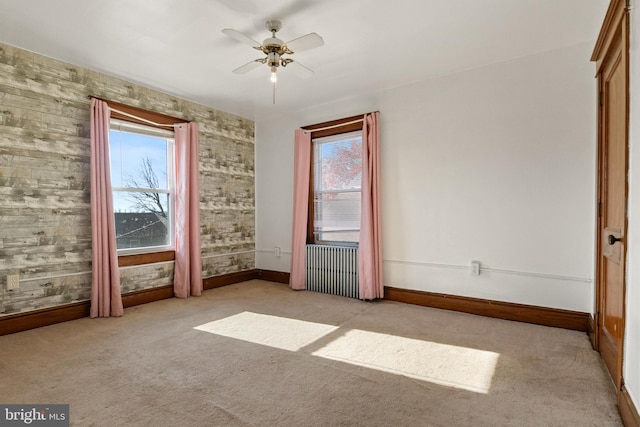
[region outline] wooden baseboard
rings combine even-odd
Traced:
[[[445,309],[498,318],[589,332],[593,330],[593,321],[587,313],[479,299],[395,288],[385,286],[385,299],[431,307]],[[87,301],[0,317],[0,336],[89,316],[90,303]],[[256,269],[203,279],[203,286],[206,290],[254,279],[259,279],[279,283],[289,283],[290,273],[267,270]],[[170,285],[123,294],[123,306],[128,307],[174,297],[172,285]]]
[[[84,301],[65,305],[7,315],[0,318],[0,336],[72,320],[88,317],[90,313],[90,301]],[[174,297],[172,284],[160,287],[140,290],[127,293],[122,295],[123,304],[125,308]],[[256,269],[243,272],[234,273],[203,279],[203,289],[211,289],[257,278]]]
[[[588,332],[592,336],[595,329],[591,314],[565,310],[480,299],[410,290],[389,287],[385,287],[385,299],[450,310],[504,319]],[[290,273],[258,269],[256,278],[272,282],[289,284]]]
[[[229,285],[255,279],[257,278],[256,270],[248,270],[246,271],[238,272],[207,278],[203,280],[203,286],[204,290],[207,290]]]
[[[73,303],[62,306],[53,307],[8,315],[0,318],[0,336],[14,333],[76,319],[88,317],[90,313],[90,301],[83,301],[81,302]]]
[[[257,278],[261,280],[269,281],[278,283],[289,284],[290,280],[290,273],[286,272],[282,272],[269,270],[263,270],[259,269],[256,270],[257,274]]]
[[[587,328],[587,333],[588,335],[593,349],[597,351],[597,345],[595,333],[596,333],[596,326],[595,321],[593,315],[589,314],[589,316]]]
[[[162,286],[154,288],[144,289],[127,293],[122,295],[123,308],[125,308],[171,298],[174,296],[173,285]]]
[[[623,385],[618,393],[617,399],[617,403],[618,407],[623,423],[625,427],[640,427],[640,416],[637,408],[631,398],[625,386]]]
[[[504,302],[420,291],[402,289],[390,287],[385,287],[385,299],[430,307],[457,311],[484,316],[574,330],[586,332],[588,327],[588,313],[577,312],[559,309],[526,305]]]

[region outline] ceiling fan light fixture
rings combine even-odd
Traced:
[[[282,23],[278,20],[269,20],[265,22],[265,27],[272,33],[270,37],[266,38],[261,44],[248,36],[236,30],[228,28],[221,30],[224,34],[255,49],[263,52],[265,56],[250,62],[233,70],[233,73],[239,74],[243,74],[264,64],[270,68],[270,80],[272,84],[273,98],[273,104],[275,104],[275,95],[277,79],[278,79],[277,72],[279,66],[285,67],[289,64],[293,64],[292,68],[298,75],[302,75],[307,77],[313,74],[313,71],[301,64],[285,56],[294,54],[296,51],[300,51],[322,46],[324,43],[322,37],[315,33],[310,33],[292,40],[286,43],[275,35],[281,29]]]

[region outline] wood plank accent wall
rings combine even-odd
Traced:
[[[194,121],[199,127],[200,208],[203,278],[255,269],[254,121],[207,107],[106,75],[0,43],[0,92],[3,98],[0,113],[0,278],[0,319],[11,315],[59,306],[64,307],[89,300],[91,283],[90,159],[89,95],[102,98],[121,108],[128,106],[158,114],[169,121]],[[151,287],[163,287],[172,283],[173,263],[168,256],[152,264],[132,265],[131,258],[122,259],[121,276],[123,294]],[[7,274],[19,274],[21,288],[11,291],[5,290]]]

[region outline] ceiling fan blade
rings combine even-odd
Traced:
[[[286,43],[288,49],[295,53],[301,51],[321,46],[324,44],[323,38],[316,33],[311,33],[290,41]]]
[[[254,69],[259,67],[262,63],[262,59],[258,59],[250,62],[233,70],[232,72],[236,74],[244,74]]]
[[[306,10],[312,9],[313,7],[317,7],[319,2],[315,0],[294,0],[292,1],[288,1],[286,5],[278,10],[273,12],[270,16],[275,16],[279,19],[284,21],[288,21],[288,19]]]
[[[256,7],[255,0],[217,0],[217,2],[222,4],[228,8],[238,13],[242,13],[249,14],[255,13]]]
[[[314,75],[314,71],[305,66],[300,63],[295,61],[291,61],[286,67],[287,69],[291,69],[293,73],[297,75],[299,77],[304,79],[309,78]]]
[[[233,38],[238,41],[249,45],[254,48],[260,48],[262,43],[257,42],[246,35],[234,29],[227,28],[222,30],[223,33]]]

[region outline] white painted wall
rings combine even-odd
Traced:
[[[637,90],[640,85],[640,33],[640,11],[637,6],[630,11],[630,126],[629,149],[629,193],[627,247],[627,262],[625,344],[623,363],[623,374],[627,389],[634,403],[636,408],[640,409],[640,264],[638,260],[640,256],[640,118],[640,95]]]
[[[589,61],[592,42],[472,70],[329,105],[315,106],[275,121],[256,122],[256,172],[257,268],[289,271],[291,229],[293,158],[293,132],[296,127],[375,110],[381,111],[381,154],[385,285],[404,288],[590,312],[593,308],[596,123],[594,66]],[[479,260],[486,268],[479,277],[470,275],[470,260]],[[274,246],[282,247],[283,254],[279,259],[272,254]]]

